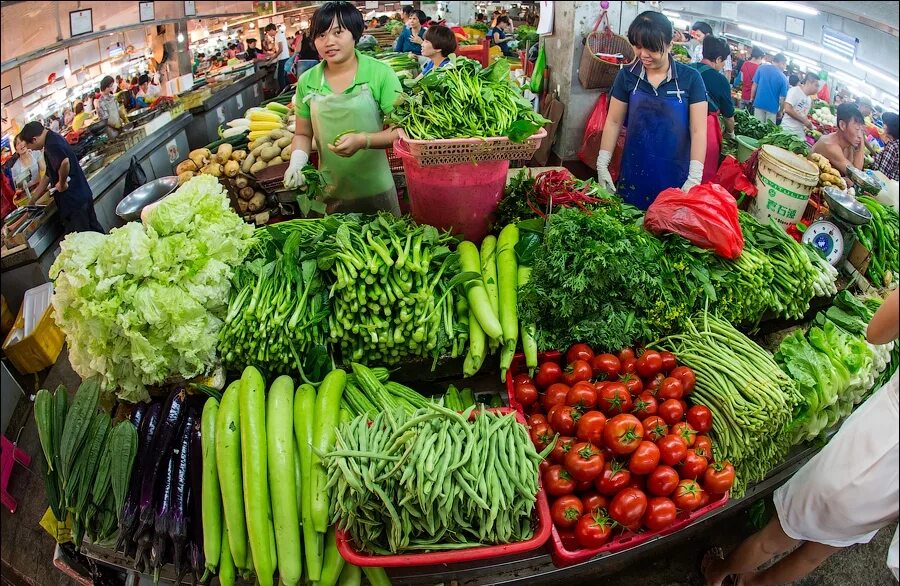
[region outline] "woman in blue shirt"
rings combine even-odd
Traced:
[[[509,46],[509,42],[514,40],[514,37],[508,36],[506,31],[511,28],[511,22],[508,16],[503,15],[496,18],[496,26],[490,30],[491,45],[500,47],[505,56],[515,56],[514,52]]]
[[[706,152],[706,121],[707,113],[706,90],[699,72],[674,60],[669,53],[673,36],[673,25],[662,13],[646,10],[632,22],[628,31],[628,39],[635,51],[636,59],[631,65],[620,70],[612,86],[610,103],[597,162],[598,180],[609,191],[616,189],[608,168],[623,123],[627,128],[618,191],[625,201],[645,210],[662,190],[672,187],[679,187],[686,191],[701,182]]]
[[[702,45],[703,59],[698,63],[690,64],[700,73],[707,91],[708,116],[707,121],[707,150],[702,181],[707,183],[713,179],[718,169],[722,138],[722,130],[719,123],[720,111],[725,122],[727,136],[734,137],[734,105],[728,80],[721,72],[730,53],[727,40],[709,35],[705,38]]]
[[[436,68],[443,67],[450,64],[449,55],[455,52],[457,45],[456,37],[452,30],[442,25],[434,25],[427,30],[422,47],[422,56],[430,60],[422,67],[422,74],[424,75]]]

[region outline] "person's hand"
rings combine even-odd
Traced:
[[[305,181],[302,171],[309,158],[307,153],[299,149],[295,149],[291,154],[289,165],[284,175],[283,181],[286,188],[291,189],[299,188],[303,186]]]
[[[418,44],[422,44],[423,41],[421,37],[419,37],[418,32],[413,32],[415,33],[411,33],[410,39],[412,43]]]
[[[56,189],[58,193],[61,193],[66,191],[68,186],[65,178],[61,178],[56,184]]]
[[[615,193],[615,186],[612,178],[609,172],[608,167],[611,160],[612,153],[601,149],[598,154],[597,165],[598,181],[601,187],[610,193]]]
[[[350,157],[359,150],[364,148],[368,148],[368,139],[364,133],[348,133],[341,137],[336,143],[327,146],[333,152],[343,157]]]
[[[701,183],[704,165],[701,161],[690,160],[688,177],[682,187],[682,191],[687,192],[693,187]]]

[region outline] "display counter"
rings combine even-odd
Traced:
[[[125,224],[115,213],[115,208],[124,196],[125,179],[134,157],[140,163],[148,181],[159,177],[175,175],[175,165],[186,157],[189,150],[186,129],[193,119],[191,113],[184,113],[157,128],[123,153],[88,176],[94,199],[94,205],[99,222],[107,230]],[[27,245],[21,250],[3,257],[0,267],[2,274],[2,292],[10,304],[12,311],[16,311],[25,291],[48,281],[49,269],[56,256],[62,235],[62,227],[58,219],[56,205],[52,203],[43,211],[39,226],[27,239]]]
[[[200,148],[218,139],[218,129],[228,121],[242,117],[247,109],[259,105],[263,100],[263,81],[268,72],[257,64],[243,72],[237,77],[224,82],[211,84],[209,96],[199,105],[190,109],[193,118],[187,128],[188,143],[191,149]]]

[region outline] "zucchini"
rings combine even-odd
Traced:
[[[214,572],[218,564],[221,555],[222,517],[222,500],[216,461],[215,447],[216,443],[216,421],[219,409],[219,401],[213,398],[206,400],[201,417],[201,455],[202,461],[201,504],[202,510],[203,544],[206,571]]]
[[[315,403],[313,450],[312,456],[311,497],[311,512],[313,524],[317,533],[324,533],[328,527],[329,500],[326,487],[328,479],[324,466],[318,455],[330,452],[335,440],[335,432],[340,420],[341,399],[346,380],[346,374],[343,370],[337,369],[330,372],[325,378],[319,388]],[[336,580],[338,572],[334,575]]]
[[[301,559],[300,526],[296,479],[297,465],[294,459],[293,401],[294,397],[293,382],[289,376],[280,376],[272,384],[269,390],[267,401],[266,434],[268,445],[268,465],[272,512],[277,552],[281,562],[278,568],[282,584],[292,586],[300,582],[302,569]]]
[[[247,552],[247,535],[242,482],[241,441],[239,406],[240,381],[235,381],[228,386],[221,401],[216,419],[216,464],[219,477],[223,508],[223,515],[230,543],[221,545],[223,549],[228,545],[233,564],[242,571],[247,571],[250,561]]]

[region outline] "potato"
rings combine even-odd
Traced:
[[[262,147],[268,143],[270,143],[273,141],[267,136],[258,138],[249,145],[252,152]]]
[[[266,142],[253,148],[250,154],[255,157],[259,158],[261,153],[263,149],[268,148],[272,146],[272,142]]]
[[[195,164],[198,169],[204,166],[209,162],[210,158],[210,151],[205,148],[201,149],[196,149],[189,153],[189,159]]]
[[[237,150],[232,153],[231,158],[233,160],[239,162],[243,161],[247,155],[247,151],[243,150]]]
[[[222,177],[222,167],[219,163],[215,162],[210,162],[199,171],[203,174],[207,174],[216,177]]]
[[[236,177],[240,170],[240,166],[238,162],[232,160],[228,160],[223,167],[223,172],[226,177]]]
[[[284,147],[284,148],[281,152],[280,157],[284,160],[290,160],[291,156],[292,148],[290,144],[289,145]]]
[[[186,172],[196,172],[198,168],[194,162],[194,161],[187,159],[177,165],[176,170],[176,174],[180,176],[182,174]]]
[[[268,147],[264,148],[260,151],[259,156],[260,159],[267,162],[280,155],[281,149],[277,147],[273,146]]]
[[[254,193],[254,188],[247,186],[240,189],[238,194],[241,199],[249,201],[253,197]]]
[[[248,208],[250,212],[256,212],[261,210],[265,205],[266,198],[264,194],[260,192],[255,192],[253,196],[248,203]]]
[[[259,160],[252,165],[250,169],[250,173],[254,174],[263,169],[266,168],[267,164],[265,161]]]
[[[282,137],[275,142],[275,146],[276,146],[280,149],[282,149],[288,146],[292,143],[292,138],[290,137]]]
[[[268,136],[272,141],[276,141],[284,136],[285,130],[281,129],[275,129],[270,132]]]
[[[233,146],[228,143],[224,143],[220,145],[216,153],[216,158],[219,163],[224,165],[228,161],[230,160],[233,150]]]
[[[248,182],[247,178],[242,176],[238,176],[235,180],[235,185],[238,189],[242,189],[248,186]]]
[[[253,165],[256,161],[255,155],[249,154],[242,163],[241,168],[242,173],[249,173]]]
[[[237,202],[238,208],[241,213],[246,213],[248,210],[249,205],[248,202],[242,199],[238,199]]]
[[[191,179],[194,175],[193,171],[187,170],[189,171],[184,171],[178,174],[178,184],[179,186]]]
[[[285,161],[279,156],[272,159],[267,163],[267,167],[269,167],[284,163]]]

